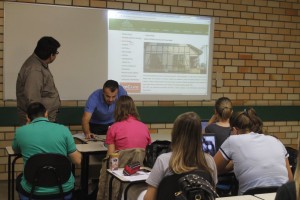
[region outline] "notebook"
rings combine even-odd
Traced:
[[[204,152],[210,154],[212,156],[214,156],[216,154],[217,148],[215,147],[217,147],[215,134],[213,133],[205,133],[204,135],[203,133],[202,144],[202,148]]]

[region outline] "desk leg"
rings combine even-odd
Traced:
[[[111,176],[109,181],[109,200],[112,200],[112,184],[114,177],[115,176]],[[110,176],[109,174],[106,175]]]
[[[128,192],[128,191],[131,186],[135,184],[136,183],[130,182],[127,186],[124,191],[124,200],[128,200],[127,199],[128,194],[127,196]]]
[[[81,169],[81,188],[84,195],[86,198],[88,195],[88,187],[89,171],[89,155],[84,153],[83,153]]]
[[[11,192],[12,200],[14,200],[14,195],[15,185],[14,187],[15,179],[15,174],[14,176],[15,172],[15,164],[18,158],[19,160],[19,158],[23,156],[19,156],[19,155],[15,157],[12,162],[11,178]]]
[[[11,155],[8,155],[8,200],[10,200],[11,190]]]

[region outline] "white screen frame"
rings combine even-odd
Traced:
[[[38,39],[46,35],[54,36],[61,44],[60,53],[55,61],[49,66],[54,78],[56,86],[60,94],[61,100],[86,100],[91,93],[95,90],[102,87],[103,83],[108,79],[114,79],[122,84],[118,77],[108,75],[108,71],[107,66],[109,65],[107,49],[108,45],[107,33],[108,23],[106,17],[108,9],[90,8],[37,4],[14,2],[4,2],[4,74],[3,78],[4,86],[4,100],[16,100],[15,87],[18,71],[26,59],[32,54]],[[210,20],[209,50],[209,54],[207,66],[207,93],[203,95],[196,92],[184,95],[179,92],[175,92],[171,94],[160,93],[138,94],[129,92],[129,95],[135,100],[150,101],[157,100],[207,100],[211,99],[211,85],[213,42],[214,19],[210,17],[202,17]],[[184,15],[135,11],[130,11],[131,14],[150,15],[155,18],[159,17],[182,18],[203,18],[200,16]],[[123,10],[113,10],[115,11],[128,14],[129,11]]]

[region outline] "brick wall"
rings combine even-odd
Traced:
[[[261,0],[257,1],[252,0],[153,0],[53,0],[13,0],[19,2],[50,4],[86,7],[107,8],[173,13],[210,16],[215,18],[212,94],[212,101],[164,101],[136,102],[140,106],[190,106],[213,105],[215,100],[223,95],[232,99],[234,105],[255,105],[266,106],[273,105],[277,106],[286,105],[300,106],[300,5],[299,0]],[[269,133],[278,137],[285,145],[296,146],[300,128],[300,116],[298,121],[264,122]],[[16,127],[0,127],[0,180],[7,179],[7,159],[4,147],[10,145]],[[0,5],[0,106],[16,106],[16,101],[3,101],[3,62],[4,4],[1,0]],[[152,133],[169,133],[173,124],[149,124]],[[86,102],[78,101],[64,101],[62,106],[82,106]],[[81,125],[70,127],[73,132],[81,132]],[[17,169],[22,170],[21,163]]]

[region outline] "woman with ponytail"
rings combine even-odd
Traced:
[[[222,145],[222,144],[229,136],[231,132],[231,130],[229,122],[230,116],[231,116],[233,111],[232,106],[231,100],[229,98],[225,97],[220,97],[215,103],[215,112],[214,114],[208,122],[208,124],[206,128],[205,129],[205,133],[214,133],[216,136],[216,142],[218,147]]]
[[[276,138],[273,136],[262,134],[263,126],[262,120],[257,116],[254,109],[250,108],[233,114],[230,119],[230,124],[233,135],[229,136],[222,145],[214,157],[219,174],[225,173],[230,170],[233,170],[239,183],[239,195],[241,195],[250,189],[258,187],[280,187],[280,186],[293,178],[288,159],[288,154],[283,144]],[[230,161],[232,161],[234,167],[230,169],[227,166]]]

